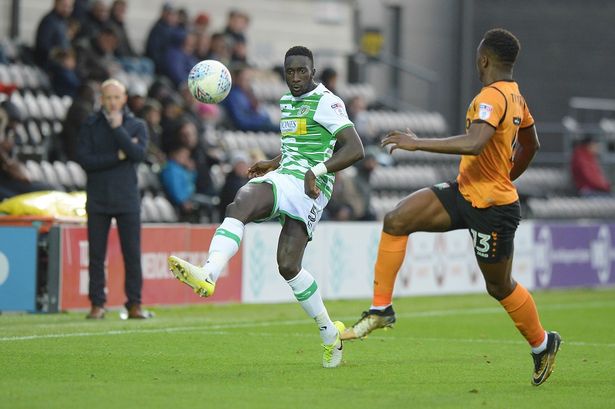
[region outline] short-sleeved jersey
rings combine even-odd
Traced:
[[[473,207],[484,208],[496,205],[504,205],[512,203],[518,200],[518,195],[515,187],[510,178],[517,138],[518,129],[532,126],[534,122],[523,97],[520,93],[517,83],[513,81],[498,81],[483,88],[471,103],[467,111],[466,120],[466,131],[472,123],[480,122],[487,123],[495,128],[495,132],[479,155],[463,155],[460,164],[458,177],[459,189],[465,199],[472,203]]]
[[[307,170],[319,163],[324,162],[332,156],[336,141],[336,134],[342,129],[353,126],[347,115],[343,101],[332,93],[320,83],[314,90],[295,98],[289,93],[282,96],[280,100],[281,118],[280,122],[281,138],[281,150],[282,156],[278,172],[292,175],[302,180]],[[327,173],[317,178],[317,186],[327,198],[331,197],[335,177],[333,173]]]

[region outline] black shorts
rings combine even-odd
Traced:
[[[467,228],[472,236],[475,253],[478,261],[488,263],[497,263],[503,258],[512,257],[515,232],[521,219],[519,201],[507,205],[493,206],[486,208],[476,208],[461,195],[457,182],[447,182],[432,186],[431,189],[436,195],[451,218],[451,230]]]

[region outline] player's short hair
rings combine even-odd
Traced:
[[[286,52],[285,57],[285,62],[288,57],[293,56],[304,56],[308,57],[312,64],[313,66],[314,62],[313,55],[311,51],[307,47],[301,46],[293,46]]]
[[[501,28],[495,28],[486,32],[483,38],[483,46],[487,48],[494,53],[500,62],[505,64],[512,65],[514,64],[521,47],[518,39],[509,31]]]

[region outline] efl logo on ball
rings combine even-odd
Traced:
[[[214,60],[205,60],[196,64],[191,70],[188,77],[188,86],[191,93],[197,100],[203,103],[212,104],[219,103],[227,96],[230,91],[232,83],[231,76],[225,65],[218,61]]]

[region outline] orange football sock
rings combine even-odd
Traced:
[[[500,302],[515,324],[517,328],[532,347],[538,346],[544,341],[545,331],[541,324],[535,303],[530,293],[518,282],[516,287],[511,294],[502,300]]]
[[[392,304],[392,296],[396,277],[405,257],[408,236],[394,236],[382,231],[375,268],[373,300],[373,306],[386,306]]]

